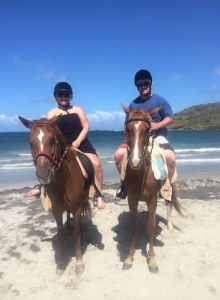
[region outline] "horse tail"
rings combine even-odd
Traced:
[[[91,209],[91,204],[89,203],[89,199],[87,198],[84,202],[82,208],[82,216],[89,217],[87,218],[92,218],[93,216],[92,207]]]
[[[172,190],[172,204],[179,215],[184,216],[183,211],[185,211],[185,210],[180,203],[178,199],[178,191],[177,187],[175,183],[173,183],[171,184]]]
[[[82,215],[86,217],[91,218],[93,217],[93,214],[91,206],[89,200],[89,190],[90,186],[89,182],[86,182],[85,187],[85,197],[84,201],[82,205]]]

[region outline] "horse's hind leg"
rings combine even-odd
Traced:
[[[64,258],[65,256],[65,241],[63,223],[62,213],[61,211],[53,210],[53,214],[56,222],[57,223],[57,227],[58,245],[58,249],[56,257],[57,269],[57,273],[58,275],[62,274],[65,268]]]
[[[153,196],[148,205],[148,218],[146,226],[146,231],[149,238],[149,249],[148,254],[149,258],[148,265],[149,271],[152,273],[157,273],[159,269],[156,261],[154,249],[153,247],[154,237],[155,223],[156,211],[157,197],[155,196]]]
[[[68,211],[66,211],[66,215],[67,215],[66,221],[64,227],[65,231],[67,235],[72,234],[73,226],[73,224],[71,224],[71,219],[70,212]]]
[[[82,274],[84,270],[85,267],[82,259],[81,242],[81,230],[80,226],[81,212],[82,211],[80,207],[74,216],[74,236],[76,251],[76,261],[77,259],[76,266],[76,273],[78,274]]]
[[[130,210],[131,230],[131,237],[130,242],[129,253],[127,257],[124,262],[122,269],[125,270],[127,270],[131,268],[132,267],[133,259],[135,252],[135,242],[137,230],[137,212],[138,202],[134,200],[128,199],[129,206]]]
[[[172,222],[172,202],[168,200],[165,200],[166,205],[167,209],[167,227],[169,231],[173,231],[174,228]]]

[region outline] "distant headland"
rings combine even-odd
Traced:
[[[200,105],[195,105],[181,111],[175,114],[175,120],[174,124],[170,125],[168,129],[179,130],[220,130],[220,102],[214,102],[216,103],[211,103]]]

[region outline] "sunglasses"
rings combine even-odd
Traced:
[[[60,98],[64,97],[65,98],[69,98],[70,96],[70,92],[66,91],[58,91],[56,95]]]
[[[150,81],[146,81],[146,82],[137,83],[137,87],[140,88],[144,87],[148,87],[152,84],[151,83]]]

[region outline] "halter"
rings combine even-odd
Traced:
[[[60,145],[60,144],[57,139],[57,137],[55,137],[54,153],[52,155],[44,151],[39,151],[33,158],[34,165],[36,166],[37,162],[37,159],[42,156],[48,158],[52,163],[54,171],[60,168],[66,154],[67,150],[67,149]]]
[[[140,159],[141,161],[141,166],[144,161],[146,162],[146,165],[148,160],[151,156],[151,154],[153,149],[154,141],[152,141],[152,145],[151,149],[148,154],[146,158],[144,157],[146,152],[147,146],[148,146],[147,141],[144,147],[143,148],[142,154]],[[124,123],[126,125],[131,122],[138,121],[147,123],[147,124],[151,125],[151,122],[147,120],[140,118],[133,118]],[[143,178],[141,190],[141,194],[143,194],[144,187],[146,179],[149,169],[149,164]],[[151,127],[147,135],[147,140],[148,141],[151,134]],[[129,145],[127,148],[127,151],[129,151]],[[129,155],[128,156],[128,160],[130,160]],[[154,136],[152,135],[153,140],[154,140]]]
[[[148,120],[141,118],[133,118],[129,119],[129,120],[125,122],[125,125],[129,124],[127,123],[138,121],[148,123],[146,124],[151,125],[151,122]],[[145,160],[144,159],[144,157],[148,144],[147,146],[147,142],[143,148],[142,154],[141,157],[141,161]],[[147,140],[149,140],[149,136],[151,135],[151,129],[150,129],[147,135]],[[152,148],[147,158],[146,157],[146,161],[150,155],[152,151]],[[127,151],[129,151],[130,147],[129,149],[129,145],[127,148]],[[153,149],[153,146],[152,147]],[[128,157],[129,159],[129,156]]]

